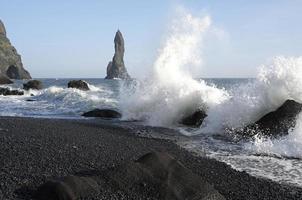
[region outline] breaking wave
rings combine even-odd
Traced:
[[[208,16],[202,18],[194,17],[190,14],[186,13],[181,13],[179,18],[175,20],[170,28],[170,34],[160,50],[159,55],[154,64],[153,68],[153,72],[148,80],[138,81],[130,86],[122,87],[121,94],[122,103],[121,106],[125,119],[137,119],[146,121],[149,125],[166,126],[170,126],[178,122],[183,116],[191,113],[199,108],[207,109],[209,107],[219,104],[229,96],[226,91],[213,86],[209,86],[203,80],[199,81],[192,78],[190,71],[201,65],[201,58],[200,58],[202,43],[202,39],[204,34],[210,25],[211,21]]]

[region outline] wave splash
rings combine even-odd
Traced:
[[[203,81],[198,81],[192,78],[190,71],[192,71],[201,65],[202,61],[200,57],[202,44],[202,39],[211,22],[210,17],[207,16],[202,18],[195,17],[190,14],[183,12],[172,24],[169,35],[159,52],[159,55],[154,64],[153,68],[153,72],[149,80],[138,81],[130,86],[122,87],[121,94],[122,103],[121,106],[123,113],[125,119],[137,119],[146,121],[149,125],[168,126],[175,124],[184,116],[193,112],[199,108],[206,108],[220,103],[225,100],[228,96],[226,91],[208,85]]]
[[[210,108],[208,112],[208,116],[206,120],[207,126],[201,130],[204,132],[221,132],[225,127],[234,128],[240,128],[254,122],[264,115],[276,109],[284,103],[287,99],[291,99],[301,103],[302,101],[302,57],[286,57],[280,56],[273,59],[270,64],[262,65],[259,69],[257,77],[254,81],[233,88],[229,91],[230,98],[218,105]]]

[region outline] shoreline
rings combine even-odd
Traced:
[[[0,199],[31,199],[33,191],[40,185],[44,183],[48,180],[69,175],[73,175],[84,171],[93,172],[100,170],[109,170],[126,162],[135,160],[147,153],[154,151],[162,151],[167,152],[183,163],[187,168],[207,181],[227,199],[297,199],[302,198],[302,188],[284,184],[280,184],[267,179],[254,177],[244,172],[240,172],[233,169],[228,165],[222,162],[212,159],[204,157],[198,157],[193,153],[186,150],[166,138],[171,130],[163,128],[136,126],[137,127],[122,126],[112,123],[95,119],[95,120],[41,118],[23,117],[0,117],[0,170],[1,176]],[[148,130],[154,134],[158,134],[160,138],[149,136]],[[134,195],[125,193],[126,197],[130,198]],[[108,199],[114,199],[113,197],[105,196]]]

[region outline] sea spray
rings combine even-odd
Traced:
[[[246,145],[246,149],[258,153],[258,154],[273,155],[280,157],[291,157],[298,158],[302,159],[302,112],[297,118],[296,126],[293,129],[289,130],[289,134],[280,138],[276,139],[273,139],[257,137],[254,142],[248,143]]]
[[[273,59],[271,63],[260,67],[257,77],[254,81],[233,88],[229,91],[230,97],[227,101],[225,101],[218,105],[211,107],[208,111],[208,116],[205,122],[208,125],[199,131],[201,132],[222,132],[224,128],[239,128],[254,122],[267,113],[276,109],[284,103],[287,99],[291,99],[301,103],[302,101],[302,57],[288,57],[290,58],[282,57],[277,57]]]
[[[169,35],[159,52],[159,55],[154,64],[152,73],[149,79],[141,81],[136,81],[135,84],[122,88],[121,93],[121,107],[123,111],[123,115],[125,119],[134,119],[145,120],[149,125],[168,126],[175,124],[183,117],[199,109],[204,109],[220,103],[228,97],[226,91],[208,85],[203,81],[199,81],[192,78],[190,71],[194,66],[199,67],[202,62],[201,57],[202,39],[204,34],[210,25],[211,21],[209,16],[201,18],[193,16],[187,13],[181,13],[179,17],[172,22]]]

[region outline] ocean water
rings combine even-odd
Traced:
[[[223,135],[223,131],[216,127],[217,122],[213,123],[207,119],[207,125],[200,128],[189,128],[181,126],[176,123],[178,118],[170,124],[162,123],[155,124],[154,120],[149,121],[148,116],[161,114],[158,111],[146,108],[143,111],[133,110],[131,117],[124,115],[123,120],[138,120],[142,120],[142,123],[147,125],[168,127],[179,131],[179,134],[189,136],[187,140],[177,142],[182,146],[189,150],[201,155],[205,155],[224,162],[230,165],[235,169],[245,171],[253,175],[268,178],[280,182],[302,186],[302,162],[301,158],[302,146],[302,117],[297,118],[297,126],[286,136],[277,140],[266,140],[259,138],[249,141],[240,142],[231,140]],[[38,79],[43,82],[45,90],[31,90],[26,92],[24,96],[0,96],[0,116],[13,116],[57,118],[81,118],[82,113],[95,108],[109,108],[117,110],[123,113],[129,112],[129,110],[123,110],[125,105],[124,98],[125,87],[137,87],[137,81],[131,81],[96,79],[85,79],[89,84],[91,91],[83,91],[75,89],[67,88],[67,83],[72,79]],[[244,87],[250,88],[250,85],[258,84],[258,79],[228,79],[221,78],[217,79],[196,79],[202,86],[206,85],[231,94],[239,88]],[[21,89],[24,81],[16,81],[14,85],[8,85],[14,89]],[[140,107],[138,98],[134,103]],[[156,102],[163,101],[154,96]],[[208,126],[213,126],[210,124],[215,124],[209,132]],[[228,116],[232,117],[232,112],[239,111],[234,109]],[[223,124],[222,118],[218,118],[219,123]],[[135,93],[129,93],[128,99]],[[220,103],[227,105],[225,101]],[[214,107],[220,107],[219,104]],[[29,99],[35,101],[27,101]],[[222,111],[217,110],[218,113]]]
[[[24,96],[0,96],[0,116],[29,116],[55,118],[81,118],[82,113],[95,108],[111,108],[120,111],[123,116],[121,120],[128,122],[137,121],[147,126],[168,127],[178,130],[180,134],[186,135],[188,139],[177,143],[189,150],[227,163],[237,170],[245,171],[253,175],[268,178],[278,182],[302,186],[302,114],[298,115],[296,125],[286,136],[277,139],[253,138],[249,141],[238,141],[226,136],[225,132],[226,128],[240,128],[254,122],[267,113],[276,109],[289,99],[302,103],[302,57],[289,57],[279,56],[272,59],[267,63],[259,66],[256,77],[252,79],[196,79],[194,75],[200,68],[207,67],[202,58],[203,39],[211,25],[211,20],[210,16],[197,17],[183,10],[171,23],[165,40],[159,49],[157,57],[152,67],[152,71],[145,80],[137,79],[129,81],[96,79],[85,79],[89,84],[91,91],[83,91],[67,88],[68,79],[42,79],[45,89],[38,91],[33,90],[26,92]],[[195,111],[197,109],[202,109],[206,111],[208,116],[200,128],[189,128],[178,125],[178,121],[183,117]],[[22,88],[22,81],[16,81],[15,85],[7,86],[13,88]],[[35,101],[26,101],[30,99]]]

